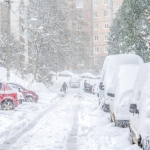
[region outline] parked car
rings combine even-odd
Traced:
[[[13,89],[17,91],[18,91],[23,94],[24,98],[25,101],[28,102],[37,102],[39,97],[38,96],[35,92],[27,89],[20,85],[21,84],[15,83],[8,83],[9,86]]]
[[[92,75],[94,74],[88,73],[84,73],[80,75],[83,77],[81,78],[92,79],[96,79],[96,76]]]
[[[69,81],[69,87],[72,88],[80,88],[80,80],[81,79],[72,77]]]
[[[92,93],[92,87],[93,89],[92,85],[88,84],[90,83],[85,83],[85,92],[90,93]]]
[[[130,131],[132,136],[132,140],[133,142],[141,147],[143,147],[143,150],[150,150],[150,63],[145,63],[147,64],[143,64],[140,68],[136,79],[131,100],[130,109]]]
[[[143,64],[143,62],[142,58],[134,54],[118,54],[120,55],[115,55],[107,56],[104,63],[102,70],[102,75],[100,87],[100,102],[102,107],[105,112],[109,112],[110,110],[110,106],[109,108],[110,101],[107,97],[107,91],[109,87],[110,86],[113,79],[113,75],[116,69],[119,65],[130,64],[135,64],[139,65]]]
[[[0,101],[1,109],[4,110],[12,110],[16,108],[14,107],[18,107],[19,101],[18,97],[19,97],[18,93],[13,90],[9,87],[7,83],[3,82],[0,82]]]
[[[116,70],[114,74],[112,84],[108,90],[107,92],[108,98],[110,101],[110,112],[111,122],[115,122],[115,126],[126,128],[124,127],[129,127],[129,123],[130,117],[129,108],[132,92],[135,82],[138,71],[140,67],[139,65],[134,65],[130,64],[132,65],[120,65]]]

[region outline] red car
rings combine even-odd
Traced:
[[[24,100],[28,102],[37,102],[39,97],[38,96],[34,91],[28,90],[19,84],[15,83],[8,83],[8,84],[11,88],[20,92],[21,92],[24,97]]]
[[[0,101],[1,109],[4,110],[12,110],[16,108],[14,107],[17,107],[19,103],[19,98],[18,100],[17,92],[16,92],[7,85],[9,84],[2,82],[0,82]]]

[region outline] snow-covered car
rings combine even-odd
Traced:
[[[129,107],[132,94],[132,92],[135,82],[138,71],[140,67],[139,65],[120,65],[116,70],[114,74],[112,85],[110,87],[107,92],[108,99],[110,100],[110,113],[111,121],[115,123],[116,126],[126,128],[124,127],[129,127],[129,122],[130,118]]]
[[[94,74],[88,73],[85,73],[81,74],[82,79],[83,78],[92,79],[96,79],[96,76],[92,75]]]
[[[59,76],[62,77],[75,77],[76,75],[70,71],[63,71],[59,73]]]
[[[88,83],[85,83],[85,92],[90,93],[92,93],[93,86]]]
[[[99,89],[100,86],[100,82],[98,82],[93,86],[92,91],[93,94],[98,96],[99,98],[99,94],[100,88]]]
[[[70,79],[69,82],[69,87],[72,88],[80,88],[80,79],[78,78],[74,78],[74,77]]]
[[[15,83],[8,83],[9,86],[13,89],[21,93],[22,93],[23,96],[25,101],[30,102],[37,102],[39,97],[38,96],[35,92],[27,89],[20,85],[21,84]]]
[[[132,139],[133,143],[137,144],[141,147],[143,147],[143,150],[150,150],[150,63],[145,63],[147,64],[143,64],[140,68],[136,79],[134,87],[129,110],[130,110],[130,130],[132,137]]]
[[[117,54],[119,55],[115,55],[107,56],[104,63],[102,70],[102,74],[100,86],[100,102],[102,107],[104,111],[109,112],[110,110],[110,106],[109,108],[110,101],[107,97],[107,91],[108,89],[111,85],[113,79],[113,75],[116,69],[119,65],[130,64],[135,64],[139,65],[143,64],[143,59],[137,55],[133,54]]]

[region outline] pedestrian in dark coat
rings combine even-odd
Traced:
[[[66,95],[66,90],[68,87],[66,83],[64,82],[61,89]]]

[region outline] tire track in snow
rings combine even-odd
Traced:
[[[76,109],[73,120],[73,125],[72,130],[68,138],[66,146],[67,148],[67,150],[77,150],[77,144],[78,130],[79,125],[78,122],[78,116],[80,105],[80,103],[79,103],[76,108]],[[77,98],[79,99],[80,102],[82,98],[82,97]]]

